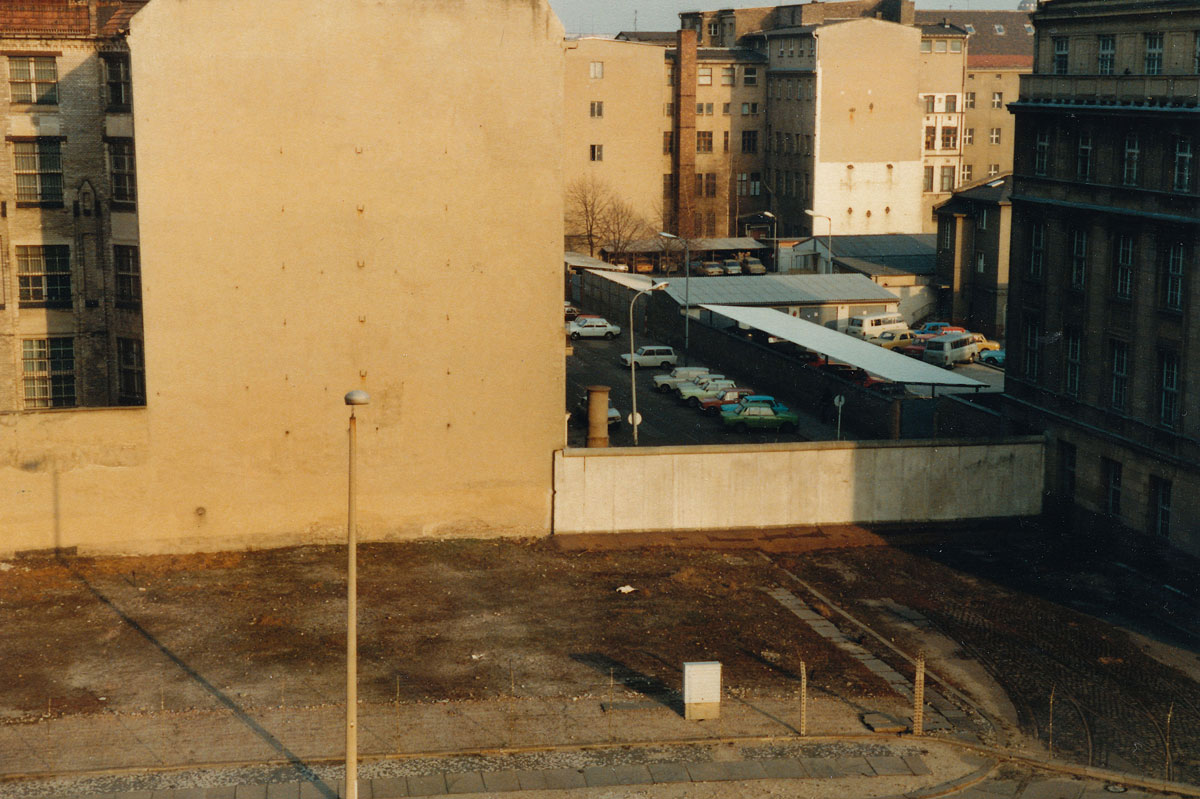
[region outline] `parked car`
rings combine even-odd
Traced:
[[[719,414],[727,405],[732,406],[744,397],[754,395],[754,389],[736,386],[722,391],[715,396],[701,400],[699,406],[701,411],[710,414]]]
[[[851,317],[848,321],[845,332],[849,335],[859,338],[866,339],[878,336],[887,331],[896,331],[908,329],[908,324],[900,313],[877,313],[864,316]]]
[[[1004,368],[1006,359],[1006,352],[1003,348],[998,350],[986,351],[979,356],[979,360],[984,363],[1002,368]]]
[[[744,406],[732,411],[726,411],[721,414],[721,420],[724,427],[739,432],[747,432],[751,430],[777,430],[784,433],[794,432],[797,428],[798,415],[790,411],[784,411],[778,412],[768,405],[762,404],[753,404]]]
[[[572,321],[580,315],[580,310],[568,301],[564,301],[564,311],[565,321],[568,322]]]
[[[756,275],[762,275],[767,273],[767,269],[760,259],[753,257],[748,257],[744,260],[743,269],[747,274]]]
[[[611,340],[620,334],[621,328],[600,317],[578,317],[569,323],[567,331],[571,339],[578,339],[583,337],[602,338]]]
[[[693,274],[697,274],[705,276],[719,276],[725,274],[720,262],[708,261],[701,264],[697,269],[693,269]]]
[[[741,263],[735,259],[726,259],[722,264],[722,268],[725,275],[738,275],[742,274]]]
[[[914,329],[913,332],[918,339],[926,339],[946,333],[957,332],[967,332],[964,328],[945,322],[936,321],[934,322],[927,322]]]
[[[742,408],[754,405],[764,405],[771,408],[778,413],[786,412],[790,409],[784,404],[776,400],[773,396],[767,395],[748,395],[737,402],[723,407],[721,413],[738,410]]]
[[[585,391],[579,398],[574,411],[571,415],[571,421],[578,424],[587,426],[588,402],[588,395]],[[620,423],[622,418],[620,412],[611,405],[611,397],[609,403],[607,410],[607,423],[610,428],[615,425]]]
[[[924,361],[948,368],[953,368],[956,363],[965,363],[974,361],[978,351],[976,342],[973,334],[965,333],[947,333],[934,337],[925,342],[925,349],[922,355]]]
[[[671,346],[649,345],[638,348],[631,359],[630,353],[623,353],[620,357],[621,363],[626,367],[631,366],[631,360],[636,363],[638,367],[657,366],[665,367],[675,365],[677,361],[677,355]]]
[[[974,333],[970,335],[976,344],[978,352],[993,351],[1000,350],[1001,346],[998,342],[987,339],[983,334]]]
[[[892,330],[886,331],[878,335],[867,339],[868,342],[890,350],[909,344],[914,343],[917,339],[915,334],[910,330],[907,329],[903,330]]]
[[[657,375],[653,379],[656,390],[664,393],[671,390],[680,383],[690,381],[699,376],[709,374],[709,368],[701,366],[686,366],[682,367],[678,366],[669,373]]]
[[[701,400],[715,396],[723,390],[735,387],[736,383],[731,379],[716,377],[718,378],[704,380],[700,382],[684,383],[676,387],[677,398],[681,401],[698,408]]]
[[[924,354],[926,345],[925,340],[918,340],[908,344],[899,346],[893,351],[921,360]]]

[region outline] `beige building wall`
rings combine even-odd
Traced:
[[[922,183],[922,232],[930,233],[938,230],[933,208],[949,199],[961,181],[964,118],[963,90],[968,44],[966,34],[953,27],[936,25],[924,27],[919,60],[918,82],[923,116],[920,134],[924,151]]]
[[[0,508],[3,552],[75,545],[86,551],[179,551],[340,540],[345,533],[347,390],[366,389],[372,403],[359,411],[359,528],[366,539],[438,535],[544,534],[551,524],[552,453],[563,445],[561,291],[562,28],[544,1],[479,0],[472,8],[407,0],[330,5],[316,0],[229,0],[152,3],[134,19],[131,36],[138,143],[148,394],[146,409],[0,414],[0,480],[8,498]],[[430,71],[449,52],[461,53],[453,70]]]
[[[1018,99],[1020,74],[1029,74],[1029,68],[984,68],[969,68],[964,85],[965,114],[963,123],[965,134],[970,143],[964,144],[962,157],[963,169],[962,184],[972,183],[1012,172],[1015,131],[1015,119],[1005,106]]]
[[[816,31],[818,46],[816,123],[813,209],[831,218],[834,235],[869,233],[921,233],[921,141],[902,132],[918,130],[920,123],[917,59],[921,32],[912,27],[869,19],[861,19],[824,26]],[[818,233],[825,220],[818,220],[814,228]]]
[[[671,128],[671,117],[665,113],[664,98],[669,93],[665,49],[659,45],[595,38],[583,38],[566,43],[564,63],[564,180],[567,187],[577,180],[594,178],[655,224],[659,223],[663,199],[661,163],[663,131]],[[601,160],[595,160],[594,146],[602,147]]]

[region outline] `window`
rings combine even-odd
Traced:
[[[992,163],[988,165],[987,176],[990,178],[998,176],[1000,172],[1000,163]]]
[[[590,116],[593,118],[598,118],[603,117],[603,101],[592,101],[590,104]]]
[[[1183,310],[1183,280],[1185,257],[1185,244],[1181,242],[1175,242],[1170,245],[1167,255],[1163,285],[1163,305],[1167,310],[1179,311]]]
[[[1079,393],[1079,380],[1082,360],[1081,355],[1081,335],[1078,329],[1069,328],[1064,331],[1065,353],[1064,383],[1063,390],[1069,396],[1076,397]]]
[[[1082,290],[1085,285],[1087,265],[1087,234],[1085,230],[1075,229],[1072,232],[1072,241],[1070,287],[1077,290]]]
[[[59,139],[41,138],[31,141],[14,141],[13,146],[18,202],[50,203],[61,204],[63,199],[62,186],[63,182],[60,143]]]
[[[756,172],[750,174],[750,196],[759,196],[761,193],[761,174]]]
[[[947,41],[943,39],[934,39],[934,53],[943,53],[947,52]]]
[[[58,81],[55,57],[34,57],[11,55],[8,60],[11,103],[19,104],[58,104],[57,85]]]
[[[749,67],[745,67],[743,70],[743,86],[757,86],[757,68]]]
[[[673,86],[675,81],[675,69],[674,65],[667,65],[666,70],[666,84],[669,86]]]
[[[964,30],[970,35],[976,34],[976,30],[973,24],[967,23],[963,25]]]
[[[1124,142],[1124,148],[1122,174],[1122,183],[1127,186],[1136,186],[1138,179],[1138,166],[1140,151],[1139,139],[1137,132],[1131,132],[1126,135]]]
[[[118,303],[135,303],[141,301],[140,268],[139,250],[137,246],[125,245],[113,245],[115,273],[115,283],[116,299]]]
[[[1097,73],[1101,75],[1110,75],[1114,73],[1115,57],[1115,36],[1111,35],[1101,35],[1098,39]]]
[[[723,153],[729,153],[730,149],[730,131],[727,130],[723,132]]]
[[[108,143],[109,161],[112,183],[112,198],[114,202],[134,203],[136,199],[136,181],[134,161],[134,147],[133,140],[128,138],[110,139]]]
[[[962,167],[961,175],[963,183],[969,183],[973,178],[973,164],[964,164]]]
[[[124,110],[129,108],[131,104],[131,86],[129,57],[124,54],[105,54],[103,58],[106,76],[107,102],[109,109],[118,110]]]
[[[741,152],[745,154],[753,154],[758,152],[758,131],[754,130],[742,131],[741,138]]]
[[[970,92],[966,92],[964,98],[964,108],[967,110],[975,109],[976,105],[976,93],[972,91]]]
[[[784,152],[789,154],[794,152],[794,139],[792,133],[786,133],[784,136]]]
[[[1001,128],[997,127],[989,128],[989,144],[993,145],[997,145],[1001,143],[1001,134],[1002,136]]]
[[[1065,37],[1053,37],[1053,73],[1060,75],[1068,74],[1069,58],[1069,39]]]
[[[1035,175],[1042,176],[1047,175],[1050,144],[1050,136],[1048,130],[1043,129],[1037,132],[1035,140],[1034,171]]]
[[[735,83],[735,67],[730,66],[728,67],[723,67],[721,73],[721,85],[728,86],[733,86]]]
[[[591,79],[602,79],[604,75],[604,62],[600,61],[590,61],[589,73]]]
[[[942,166],[940,169],[940,190],[943,192],[949,192],[953,190],[954,186],[955,170],[955,166]]]
[[[952,53],[961,53],[963,48],[963,42],[960,40],[951,40],[949,43],[949,51]]]
[[[717,193],[717,177],[716,173],[707,173],[704,175],[705,189],[705,196],[712,198],[716,197]]]
[[[719,22],[715,21],[710,21],[708,25],[708,35],[713,38],[718,38],[720,34],[720,26]]]
[[[924,110],[926,114],[931,114],[935,113],[935,95],[926,95],[923,97],[924,105]]]
[[[975,270],[977,274],[983,274],[986,270],[986,257],[984,251],[979,251],[975,253]]]
[[[957,149],[958,143],[958,131],[957,127],[952,127],[948,126],[941,129],[941,145],[942,149]]]
[[[117,338],[118,356],[118,382],[119,402],[123,405],[144,405],[146,396],[145,391],[145,372],[143,342],[137,339]]]
[[[923,174],[923,191],[928,192],[933,192],[934,174],[934,168],[931,166],[925,166]]]
[[[742,103],[742,115],[757,115],[759,112],[759,104],[756,102]]]
[[[674,113],[674,103],[670,102],[664,104],[664,115],[668,117],[673,117]]]
[[[994,29],[995,33],[1000,36],[1005,35],[1005,29],[1004,25],[1000,24],[995,24]]]
[[[697,84],[703,86],[712,86],[712,67],[698,67],[697,72]]]
[[[603,144],[592,144],[590,147],[590,160],[594,162],[598,162],[603,160]]]
[[[700,173],[695,173],[694,185],[695,195],[698,198],[703,196],[704,186],[704,176]],[[699,225],[696,229],[699,230]]]
[[[697,137],[696,149],[698,153],[711,153],[713,150],[713,137],[711,131],[697,131],[696,135]]]
[[[1154,535],[1164,538],[1168,537],[1170,532],[1171,494],[1172,485],[1171,481],[1157,476],[1150,476],[1150,530]]]
[[[696,110],[695,112],[698,117],[704,115],[704,103],[696,103]]]
[[[1025,317],[1024,332],[1023,370],[1026,377],[1036,380],[1039,375],[1040,367],[1040,329],[1039,316],[1031,314]]]
[[[1024,23],[1023,28],[1027,34],[1031,36],[1035,34],[1035,29],[1033,25],[1029,23]]]
[[[1112,340],[1110,345],[1111,359],[1111,380],[1110,403],[1115,410],[1122,410],[1126,407],[1128,380],[1128,342],[1117,340]]]
[[[993,92],[991,106],[994,109],[998,109],[1003,108],[1003,92]]]
[[[1162,73],[1163,53],[1163,33],[1147,33],[1144,38],[1145,51],[1144,70],[1146,75],[1158,75]]]
[[[1173,190],[1181,192],[1186,192],[1190,191],[1192,180],[1192,141],[1190,136],[1178,136],[1176,141],[1173,171]]]
[[[674,135],[673,131],[663,131],[663,154],[673,154],[674,150]]]
[[[1105,509],[1108,515],[1115,517],[1120,515],[1122,471],[1122,464],[1107,458],[1102,458],[1102,467],[1106,492],[1105,501]]]
[[[1162,426],[1169,428],[1174,428],[1178,420],[1179,402],[1179,357],[1177,352],[1166,350],[1160,350],[1158,359],[1159,373],[1159,421]]]
[[[976,229],[982,231],[988,230],[988,208],[979,208],[976,218]]]
[[[76,403],[74,375],[73,338],[49,338],[45,339],[29,339],[22,341],[22,361],[25,408],[73,407]]]
[[[925,150],[934,150],[936,146],[936,138],[937,130],[936,126],[925,126],[924,146]]]
[[[739,196],[746,196],[748,192],[749,173],[738,173],[737,180],[737,192]]]
[[[1033,223],[1030,229],[1030,247],[1029,278],[1039,280],[1042,276],[1044,260],[1045,232],[1045,223]]]
[[[965,128],[963,132],[963,144],[964,146],[973,144],[974,136],[974,128]]]
[[[927,39],[922,39],[920,43],[919,50],[922,53],[932,53],[932,41]]]
[[[943,250],[948,250],[952,247],[954,239],[954,231],[953,224],[948,218],[942,218],[939,223],[940,241],[940,248]]]
[[[947,95],[945,98],[945,113],[957,113],[957,95]]]
[[[1132,294],[1134,255],[1134,239],[1131,235],[1122,234],[1117,237],[1116,258],[1114,273],[1114,294],[1119,299],[1130,299]]]
[[[19,304],[23,307],[50,307],[69,308],[71,304],[71,283],[70,250],[69,245],[52,245],[30,246],[18,245],[16,248]]]
[[[1087,181],[1091,179],[1092,169],[1092,138],[1090,133],[1086,132],[1080,132],[1077,141],[1077,179]]]

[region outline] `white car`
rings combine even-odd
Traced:
[[[675,365],[677,361],[677,355],[670,346],[650,345],[641,347],[634,353],[632,359],[629,353],[621,353],[620,360],[623,366],[627,367],[631,366],[631,360],[636,363],[638,367],[660,366],[664,368]]]
[[[584,317],[571,321],[567,327],[567,332],[571,339],[578,339],[584,337],[602,338],[611,340],[620,334],[621,328],[600,317]]]
[[[661,392],[671,391],[678,383],[690,381],[700,375],[709,373],[708,367],[699,366],[689,366],[681,367],[677,366],[668,374],[662,374],[654,376],[654,384],[656,389]]]

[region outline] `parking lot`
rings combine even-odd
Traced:
[[[836,429],[800,412],[799,431],[790,434],[753,431],[743,434],[725,430],[719,419],[678,402],[674,394],[655,391],[653,377],[670,369],[638,367],[637,372],[637,402],[642,421],[638,431],[640,446],[648,446],[771,442],[834,439]],[[579,421],[578,403],[589,385],[605,385],[611,388],[611,403],[621,413],[621,422],[610,427],[610,446],[633,446],[632,429],[627,419],[631,410],[630,369],[619,362],[620,354],[629,352],[628,332],[624,330],[615,340],[583,339],[573,341],[574,356],[567,358],[567,410],[574,413],[568,432],[568,446],[583,447],[586,441],[586,424]],[[755,386],[750,376],[724,369],[717,364],[703,364],[738,381],[740,385]],[[780,396],[775,397],[796,412],[798,405],[795,397]],[[637,336],[638,347],[656,342]],[[683,353],[679,351],[680,365],[684,364]]]

